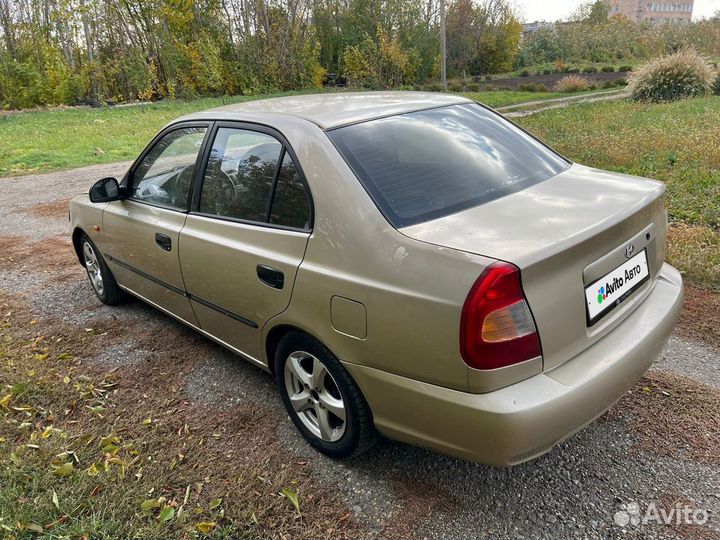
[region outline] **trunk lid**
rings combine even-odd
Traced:
[[[543,352],[543,370],[550,370],[576,355],[613,329],[645,298],[651,289],[665,256],[666,222],[664,207],[664,185],[654,181],[573,165],[567,170],[530,188],[476,207],[434,220],[401,229],[402,233],[414,239],[510,262],[520,267],[524,291],[537,325]],[[634,256],[646,250],[649,278],[621,303],[593,324],[588,325],[585,288],[628,261],[629,244]]]

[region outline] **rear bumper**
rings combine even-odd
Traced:
[[[499,390],[483,394],[472,394],[424,383],[378,370],[351,364],[346,366],[361,388],[372,410],[377,428],[388,437],[429,448],[469,460],[499,466],[514,465],[541,455],[603,413],[632,387],[654,361],[671,333],[681,309],[683,296],[682,279],[677,270],[665,263],[650,295],[626,320],[606,336],[574,358],[552,370]]]

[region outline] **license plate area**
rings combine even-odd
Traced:
[[[587,324],[590,328],[623,302],[644,283],[648,280],[650,275],[647,256],[647,250],[643,249],[642,251],[589,285],[585,287]]]

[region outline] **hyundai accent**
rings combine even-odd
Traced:
[[[430,93],[382,92],[308,95],[242,103],[186,116],[170,123],[149,144],[122,179],[104,178],[71,203],[72,242],[98,299],[113,306],[126,292],[170,315],[272,374],[290,418],[313,447],[330,456],[347,459],[367,449],[378,434],[467,459],[505,467],[540,455],[603,413],[635,384],[657,356],[673,328],[683,301],[680,274],[665,262],[666,220],[663,183],[573,164],[494,111],[463,97]]]

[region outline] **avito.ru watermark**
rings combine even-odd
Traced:
[[[636,502],[631,502],[626,504],[621,505],[620,510],[613,515],[613,520],[615,524],[621,527],[632,526],[637,526],[654,523],[660,525],[679,525],[688,524],[703,525],[708,521],[709,517],[708,512],[703,509],[696,509],[678,502],[669,508],[661,506],[654,502],[650,502],[642,513],[640,504]]]

